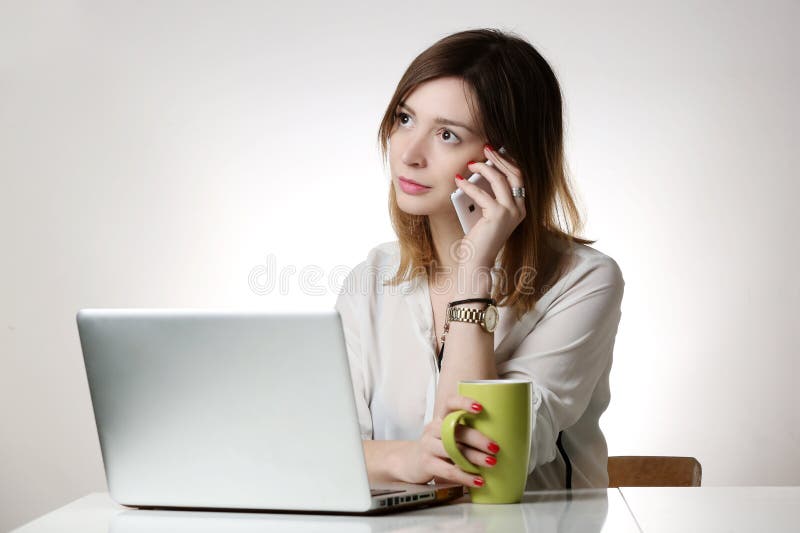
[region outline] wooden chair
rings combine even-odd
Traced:
[[[697,487],[701,485],[702,468],[699,462],[693,457],[637,456],[636,456],[613,456],[608,458],[609,487],[653,487],[658,486]]]

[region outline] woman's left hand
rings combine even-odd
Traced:
[[[464,237],[466,250],[461,249],[461,255],[468,264],[473,267],[493,268],[498,254],[513,231],[526,216],[525,198],[511,196],[511,187],[524,187],[523,181],[519,169],[486,144],[483,151],[494,167],[480,161],[468,165],[469,171],[479,173],[490,182],[495,198],[476,185],[465,179],[454,178],[457,184],[482,210],[482,217]]]

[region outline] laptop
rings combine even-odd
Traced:
[[[369,486],[341,320],[338,311],[292,312],[198,309],[108,309],[88,308],[79,310],[76,319],[110,496],[121,505],[140,508],[190,509],[372,514],[445,503],[466,494],[460,484],[411,484],[398,482]]]

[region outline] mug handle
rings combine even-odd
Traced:
[[[456,426],[460,423],[462,418],[466,416],[477,416],[465,410],[458,410],[452,412],[445,417],[442,423],[441,430],[441,436],[445,449],[452,460],[464,471],[475,474],[480,474],[480,470],[465,458],[456,445],[455,434]]]

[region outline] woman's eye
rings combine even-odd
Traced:
[[[460,141],[460,140],[454,133],[449,130],[445,129],[442,130],[442,139],[443,137],[443,140],[446,133],[448,137],[448,139],[453,138],[457,140],[455,141]],[[452,143],[450,144],[454,144],[456,143]]]
[[[460,138],[455,134],[451,130],[443,129],[436,133],[441,133],[443,139],[450,144],[455,144],[460,142]],[[411,117],[406,113],[401,111],[394,114],[398,122],[402,125],[408,124],[408,122],[403,122],[406,117],[410,122]],[[451,138],[456,140],[453,142],[448,142]]]

